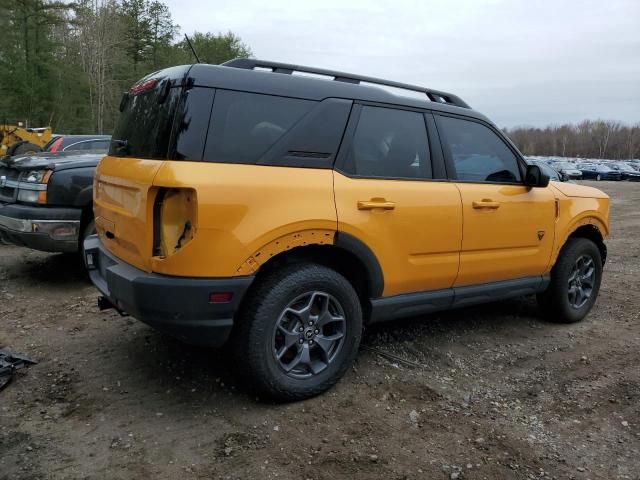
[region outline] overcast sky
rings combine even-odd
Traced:
[[[367,1],[363,0],[270,0],[228,1],[208,0],[167,0],[174,18],[184,32],[234,31],[250,46],[256,58],[341,70],[422,85],[458,94],[474,108],[484,113],[500,126],[542,125],[600,118],[640,123],[640,0],[586,0],[582,1],[546,0],[422,0]]]

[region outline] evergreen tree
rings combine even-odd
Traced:
[[[142,77],[152,72],[172,65],[194,63],[193,55],[178,34],[179,28],[174,22],[168,7],[159,0],[74,0],[71,4],[55,0],[0,0],[0,33],[0,123],[26,121],[29,126],[53,126],[55,133],[110,133],[119,115],[118,107],[122,93]],[[203,61],[218,64],[234,57],[250,55],[250,50],[237,36],[230,32],[226,34],[194,33],[194,44]]]

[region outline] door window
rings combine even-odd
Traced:
[[[438,128],[443,142],[443,146],[452,160],[455,171],[455,179],[474,182],[515,183],[522,182],[517,158],[501,138],[488,127],[479,123],[452,117],[438,116]]]
[[[380,107],[362,106],[360,117],[343,168],[346,174],[368,177],[422,179],[432,178],[432,174],[427,133],[423,115],[415,112]]]

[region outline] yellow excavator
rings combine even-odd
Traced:
[[[8,124],[0,124],[0,157],[7,155],[11,156],[21,154],[32,154],[42,151],[42,148],[52,139],[52,132],[51,127],[35,128],[28,128],[24,126],[23,122],[18,122],[14,125]]]

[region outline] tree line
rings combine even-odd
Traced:
[[[174,21],[168,7],[159,0],[75,0],[70,3],[54,0],[0,0],[0,123],[22,121],[33,127],[52,126],[55,133],[111,133],[118,115],[118,107],[122,93],[138,80],[149,73],[168,66],[195,63],[191,49],[179,34],[180,28]],[[194,32],[190,39],[201,61],[208,63],[221,63],[232,58],[251,56],[251,49],[234,33]]]
[[[625,125],[618,121],[588,120],[575,124],[568,124],[557,126],[549,126],[545,128],[519,127],[504,130],[523,154],[530,155],[614,159],[635,159],[640,158],[640,123],[633,125]]]
[[[58,0],[0,0],[0,123],[26,121],[28,126],[52,126],[56,133],[110,133],[114,126],[122,93],[143,76],[164,67],[195,62],[193,54],[184,39],[179,36],[179,26],[175,23],[167,6],[160,0],[75,0],[70,3]],[[504,130],[525,155],[540,155],[619,159],[640,157],[640,123],[630,126],[614,121],[587,120],[573,125],[550,126],[545,128],[519,127]],[[194,32],[190,38],[201,61],[208,63],[220,63],[235,57],[249,57],[251,49],[234,33]]]

